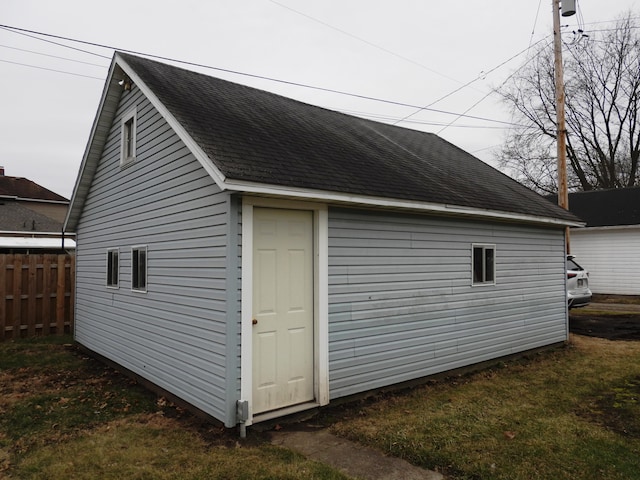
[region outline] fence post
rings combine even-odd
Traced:
[[[22,300],[22,255],[17,253],[14,257],[13,268],[14,268],[13,275],[13,290],[12,294],[13,298],[13,319],[12,338],[16,339],[20,338],[21,330],[21,318],[22,310],[21,306]]]
[[[38,259],[36,255],[28,255],[28,270],[27,293],[27,317],[26,322],[28,326],[27,329],[27,337],[33,337],[36,333],[36,311],[37,289],[37,261]]]
[[[6,264],[7,256],[5,255],[0,255],[0,341],[4,340],[7,333],[7,328],[9,323],[6,317],[7,309],[6,310],[7,296],[6,287],[8,274],[7,269],[7,262]]]
[[[43,282],[42,311],[43,335],[49,335],[50,333],[52,320],[51,313],[51,272],[52,268],[51,264],[52,254],[45,254],[43,260]]]

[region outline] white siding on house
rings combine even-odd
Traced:
[[[593,293],[631,295],[640,295],[640,226],[625,227],[588,228],[571,230],[571,253],[575,255],[578,263],[589,271],[589,285]]]
[[[214,182],[147,99],[135,88],[123,94],[78,224],[76,325],[75,336],[81,344],[147,379],[231,426],[236,419],[230,412],[234,407],[227,397],[227,369],[237,370],[237,360],[227,358],[227,268],[236,266],[234,262],[227,264],[228,223],[230,216],[230,196],[220,191]],[[137,105],[137,145],[135,162],[125,168],[120,167],[120,119],[133,105]],[[131,291],[131,246],[147,245],[147,293]],[[106,288],[106,253],[108,248],[120,248],[120,280],[118,289]],[[236,391],[238,383],[234,377],[231,381]]]
[[[562,230],[390,213],[379,213],[333,208],[329,212],[329,316],[330,394],[332,399],[448,370],[566,340],[567,334],[564,257],[564,236]],[[473,243],[496,244],[496,285],[471,286],[471,247]]]

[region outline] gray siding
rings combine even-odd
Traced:
[[[228,424],[234,424],[233,408],[226,395],[229,368],[235,373],[237,369],[235,355],[231,361],[227,357],[229,327],[226,323],[228,266],[235,268],[231,278],[237,276],[237,266],[227,263],[228,231],[230,197],[221,191],[161,116],[135,87],[131,92],[123,94],[78,224],[76,325],[75,336],[80,343],[136,373]],[[135,103],[137,107],[137,157],[134,164],[123,169],[119,165],[121,116]],[[131,291],[131,246],[146,244],[148,260],[147,293]],[[118,289],[106,288],[106,251],[115,247],[120,248],[120,284]],[[230,385],[237,390],[237,380],[233,378]],[[236,332],[235,322],[231,322],[231,333]]]
[[[229,227],[227,262],[227,339],[227,414],[229,420],[227,426],[233,426],[236,422],[237,401],[241,398],[241,298],[242,294],[241,287],[242,283],[241,258],[242,243],[241,206],[241,196],[231,194],[228,223]]]
[[[329,370],[331,399],[429,375],[565,340],[567,336],[563,231],[559,230],[387,213],[378,213],[332,208],[329,214]],[[496,286],[471,286],[471,243],[496,244]]]

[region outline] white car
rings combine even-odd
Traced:
[[[573,308],[587,306],[590,302],[592,297],[592,293],[589,288],[588,280],[589,272],[574,261],[575,255],[567,255],[567,291],[568,305],[569,309]]]

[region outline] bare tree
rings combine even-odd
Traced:
[[[584,190],[618,188],[640,184],[638,165],[640,154],[640,32],[630,12],[609,28],[590,33],[588,38],[578,33],[571,42],[566,42],[563,49],[567,138],[568,181],[570,190]],[[498,91],[512,112],[515,123],[521,125],[510,130],[498,156],[501,166],[522,183],[538,191],[551,193],[557,191],[555,150],[556,120],[553,50],[550,44],[539,48],[535,55]]]

